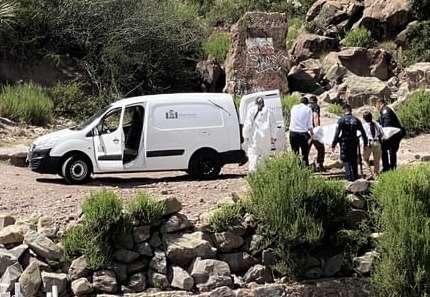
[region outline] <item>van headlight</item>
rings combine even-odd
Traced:
[[[36,144],[37,149],[47,149],[51,148],[57,143],[59,138],[57,137],[52,137],[54,138],[50,138],[43,140],[40,142]]]

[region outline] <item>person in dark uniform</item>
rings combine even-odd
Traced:
[[[332,149],[334,150],[338,142],[340,145],[340,158],[343,162],[347,180],[350,181],[354,181],[359,178],[358,173],[358,150],[360,149],[359,144],[359,139],[357,135],[357,131],[361,131],[361,136],[363,140],[364,147],[367,147],[368,143],[368,139],[360,120],[351,114],[352,110],[350,105],[346,104],[343,107],[344,116],[338,120],[332,145]]]
[[[376,101],[375,105],[379,112],[380,112],[380,116],[378,120],[379,124],[383,127],[393,127],[401,129],[399,132],[384,140],[381,145],[382,153],[382,172],[384,172],[395,169],[397,166],[397,152],[399,148],[401,140],[405,135],[405,130],[402,126],[396,114],[391,108],[387,106],[385,100],[380,98]]]
[[[316,159],[317,165],[316,170],[320,172],[325,172],[325,169],[323,165],[325,157],[325,145],[321,142],[315,139],[312,139],[309,149],[310,150],[312,146],[313,145],[317,151],[317,155]],[[313,115],[312,119],[313,127],[317,127],[320,126],[320,106],[319,106],[317,101],[318,101],[316,96],[312,95],[309,99],[309,106],[312,110]]]

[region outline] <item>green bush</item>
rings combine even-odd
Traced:
[[[286,38],[286,48],[289,49],[291,48],[295,41],[299,33],[299,29],[300,29],[303,23],[303,21],[301,18],[297,17],[291,19],[289,19],[289,23],[288,32]]]
[[[96,230],[100,230],[100,232],[106,232],[110,231],[112,226],[116,225],[120,221],[122,214],[122,199],[113,192],[104,189],[99,191],[91,193],[84,201],[82,205],[82,211],[85,216],[85,222],[91,229]],[[103,222],[102,224],[99,222]]]
[[[374,41],[371,36],[371,31],[368,30],[364,28],[356,28],[352,30],[348,32],[347,32],[344,38],[341,42],[341,45],[347,47],[366,47],[364,48],[370,47],[373,45]]]
[[[430,95],[425,89],[421,89],[416,91],[411,95],[410,99],[403,104],[399,106],[396,112],[402,124],[406,130],[407,135],[412,136],[417,135],[423,133],[430,133],[430,122],[426,119],[430,111]]]
[[[327,109],[328,112],[339,116],[343,115],[342,105],[338,104],[334,103],[336,104],[330,104]]]
[[[69,260],[74,256],[85,255],[89,266],[92,269],[106,268],[111,263],[113,256],[113,243],[124,236],[125,232],[129,232],[130,228],[127,224],[129,222],[122,211],[122,200],[114,193],[104,189],[99,191],[91,193],[84,201],[82,205],[82,211],[85,219],[80,223],[66,230],[62,238],[62,242],[65,250],[65,260]]]
[[[429,197],[430,189],[430,167],[427,163],[407,169],[402,168],[382,174],[375,183],[373,187],[373,194],[383,204],[382,221],[383,236],[378,241],[378,249],[381,254],[380,260],[376,264],[372,277],[375,292],[374,296],[428,296],[430,292],[430,258],[428,257],[430,248],[430,201]]]
[[[165,210],[165,206],[162,201],[151,198],[147,192],[139,192],[133,198],[127,206],[127,211],[130,216],[132,220],[142,224],[149,224],[153,223],[162,218],[164,214]]]
[[[210,218],[210,225],[212,230],[216,232],[221,232],[229,230],[234,226],[235,226],[240,222],[242,218],[244,213],[244,209],[242,205],[238,203],[232,205],[223,205],[214,211]]]
[[[101,106],[107,105],[111,100],[104,97],[95,97],[84,94],[82,90],[82,83],[78,82],[63,83],[59,82],[52,87],[47,89],[46,91],[48,95],[52,100],[54,104],[54,113],[59,116],[80,121],[89,117],[99,110]]]
[[[228,33],[217,33],[209,38],[209,40],[204,43],[203,44],[203,48],[206,55],[211,55],[215,57],[217,62],[222,63],[224,63],[228,53],[230,45],[230,38]]]
[[[252,214],[254,214],[259,224],[258,231],[266,240],[266,244],[274,247],[279,260],[275,268],[281,272],[297,278],[301,276],[303,267],[301,260],[305,259],[310,251],[321,243],[325,237],[330,235],[326,234],[326,230],[334,218],[344,216],[346,212],[348,203],[345,196],[344,181],[328,181],[321,177],[314,176],[310,170],[301,166],[298,156],[289,152],[284,152],[269,159],[252,174],[247,177],[247,181],[250,191],[250,196],[246,206]]]
[[[413,16],[420,21],[428,20],[430,17],[430,1],[428,0],[408,0],[409,8],[411,15]]]
[[[9,118],[12,120],[34,125],[43,126],[47,124],[52,120],[53,112],[53,103],[41,87],[30,83],[30,84],[11,86],[5,86],[0,95],[0,108],[2,116]]]
[[[414,64],[418,62],[426,62],[430,61],[430,21],[423,21],[410,26],[407,32],[407,38],[409,41],[409,46],[403,50],[403,55],[400,60],[406,66]]]
[[[291,94],[293,95],[289,95],[283,96],[281,102],[284,119],[286,127],[288,127],[290,122],[291,110],[292,106],[299,103],[300,101],[300,96],[296,94]]]

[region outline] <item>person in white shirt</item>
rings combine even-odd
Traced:
[[[261,96],[255,99],[255,107],[249,109],[244,124],[243,131],[243,135],[248,144],[248,149],[247,153],[249,162],[248,166],[249,172],[254,172],[260,160],[270,155],[272,145],[276,140],[276,130],[277,130],[275,118],[272,111],[264,104],[264,100]]]
[[[312,109],[308,106],[309,102],[307,97],[303,97],[300,99],[300,103],[293,106],[290,113],[289,138],[290,144],[293,152],[297,154],[298,156],[301,151],[302,160],[305,166],[309,166],[309,155],[310,141],[313,134],[313,114]]]
[[[368,111],[363,112],[363,118],[365,122],[363,126],[367,136],[369,145],[364,147],[363,154],[363,158],[365,162],[367,169],[369,173],[368,179],[372,179],[379,174],[381,158],[382,154],[381,146],[381,142],[384,137],[384,133],[382,128],[378,122],[372,120],[372,114]],[[371,154],[373,157],[373,165],[374,167],[372,172],[371,166],[370,159]]]

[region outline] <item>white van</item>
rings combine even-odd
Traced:
[[[198,179],[212,179],[218,176],[223,165],[230,163],[244,164],[247,159],[241,138],[241,126],[247,110],[258,96],[264,97],[267,105],[274,110],[277,119],[279,135],[276,149],[283,150],[285,143],[285,129],[279,91],[275,90],[246,95],[242,98],[238,113],[231,95],[219,93],[182,93],[141,96],[119,100],[102,109],[86,121],[71,129],[65,129],[42,136],[35,140],[29,149],[27,160],[31,169],[36,172],[61,175],[68,183],[77,184],[87,182],[92,174],[152,171],[183,170]]]

